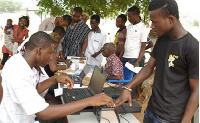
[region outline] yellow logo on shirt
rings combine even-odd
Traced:
[[[174,62],[177,58],[178,59],[179,56],[174,55],[170,54],[168,60],[168,66],[170,67],[174,67],[174,65],[173,60]]]

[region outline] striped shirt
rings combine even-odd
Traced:
[[[82,21],[81,21],[77,23],[72,26],[73,25],[68,26],[66,31],[66,35],[65,36],[62,44],[63,48],[63,54],[66,60],[67,58],[67,56],[77,56],[81,53],[82,47],[84,40],[90,31],[90,29],[87,24],[86,24]]]

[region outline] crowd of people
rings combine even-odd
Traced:
[[[147,33],[145,24],[141,20],[139,7],[133,6],[128,9],[127,14],[119,14],[116,19],[116,25],[119,29],[116,33],[115,41],[106,43],[106,34],[99,28],[100,20],[100,15],[96,14],[90,16],[86,13],[83,13],[82,7],[75,7],[71,15],[64,15],[60,17],[51,17],[44,20],[40,25],[37,31],[27,40],[28,36],[29,16],[21,16],[17,25],[12,25],[12,19],[8,19],[4,30],[5,36],[5,43],[2,48],[3,58],[0,66],[2,70],[0,78],[0,122],[5,123],[11,122],[24,123],[28,122],[32,123],[36,121],[42,122],[48,120],[60,119],[64,122],[67,122],[66,116],[89,106],[109,105],[111,107],[119,106],[128,100],[129,105],[132,106],[132,88],[136,88],[135,91],[137,97],[137,91],[141,83],[146,79],[155,71],[155,77],[151,96],[146,111],[145,109],[144,123],[155,122],[155,123],[172,122],[180,122],[185,123],[190,122],[199,103],[199,42],[188,32],[184,29],[179,20],[179,15],[178,6],[175,0],[152,0],[149,5],[150,19],[152,22],[151,26],[152,30],[158,37],[150,58],[146,65],[144,66],[144,56],[145,50],[152,47],[152,43]],[[119,84],[119,87],[122,87],[122,91],[118,98],[115,102],[104,93],[98,94],[88,98],[61,105],[60,104],[54,105],[50,104],[45,101],[45,95],[52,92],[53,89],[57,88],[57,83],[63,83],[69,85],[68,89],[73,88],[73,81],[66,75],[53,75],[57,70],[64,70],[70,67],[71,61],[67,59],[69,56],[87,57],[87,63],[93,69],[95,65],[101,67],[103,57],[106,57],[107,64],[105,66],[107,74],[107,79],[113,79],[120,80],[124,79],[123,68],[127,62],[131,63],[134,67],[143,67],[143,69],[126,85]],[[90,17],[91,30],[86,23]],[[56,62],[65,62],[67,65],[60,65]],[[125,26],[127,19],[130,23],[127,27]]]

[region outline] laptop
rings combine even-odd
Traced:
[[[72,74],[68,74],[68,75],[74,82],[74,84],[81,84],[82,86],[82,81],[87,74],[89,73],[90,69],[89,65],[87,63],[82,70],[79,75]]]
[[[91,77],[90,82],[88,86],[88,88],[75,88],[71,89],[63,88],[63,99],[65,103],[67,103],[75,101],[89,97],[93,96],[93,95],[101,93],[106,79],[106,73],[99,68],[100,67],[95,66],[93,73]]]

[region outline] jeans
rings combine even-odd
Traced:
[[[162,117],[157,115],[153,112],[147,108],[145,111],[143,122],[144,123],[170,123],[170,121],[168,121]]]
[[[135,58],[126,58],[122,57],[121,61],[122,61],[124,67],[127,61],[128,62],[132,64],[133,64],[138,60]]]

